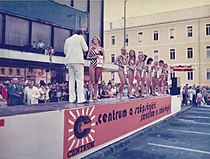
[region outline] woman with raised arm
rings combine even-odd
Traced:
[[[113,63],[118,66],[118,73],[120,81],[120,83],[118,91],[118,98],[122,98],[122,96],[124,88],[126,81],[126,77],[125,73],[126,67],[126,50],[127,49],[123,48],[121,50],[121,55],[120,55],[117,57],[115,62]]]
[[[102,75],[103,65],[105,58],[104,50],[100,45],[100,40],[98,36],[94,36],[91,41],[92,43],[92,45],[89,50],[87,57],[87,59],[91,60],[89,69],[90,79],[89,88],[90,96],[90,100],[88,101],[93,102],[93,100],[99,101],[98,100],[98,84],[100,76]],[[93,87],[94,89],[94,99],[93,96]]]
[[[135,52],[134,50],[130,50],[129,52],[129,56],[127,61],[128,73],[128,93],[129,93],[128,97],[130,98],[134,98],[134,96],[132,94],[132,90],[134,78],[135,67],[136,63],[136,57]]]

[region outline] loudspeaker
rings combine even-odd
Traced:
[[[171,78],[172,82],[172,87],[180,87],[180,77],[173,77]]]
[[[171,87],[170,90],[170,94],[173,95],[180,95],[180,87]]]

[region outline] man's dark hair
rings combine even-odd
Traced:
[[[80,29],[76,29],[74,32],[74,34],[81,35],[83,35],[83,31]]]

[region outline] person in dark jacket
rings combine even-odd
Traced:
[[[52,85],[52,86],[49,92],[49,96],[50,102],[58,102],[57,93],[56,89],[56,85]]]
[[[23,104],[19,102],[22,100],[23,96],[23,90],[18,84],[18,80],[19,79],[15,78],[12,80],[12,84],[9,86],[8,95],[9,93],[10,102],[9,106],[13,106],[21,104]]]

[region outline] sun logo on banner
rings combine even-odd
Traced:
[[[68,151],[75,149],[94,141],[93,135],[95,132],[94,128],[95,124],[96,123],[92,121],[94,120],[96,116],[93,113],[95,107],[89,107],[80,109],[73,110],[69,110],[68,112],[70,116],[69,120],[68,118],[68,123],[70,127],[68,130],[68,142],[71,143],[68,149]]]

